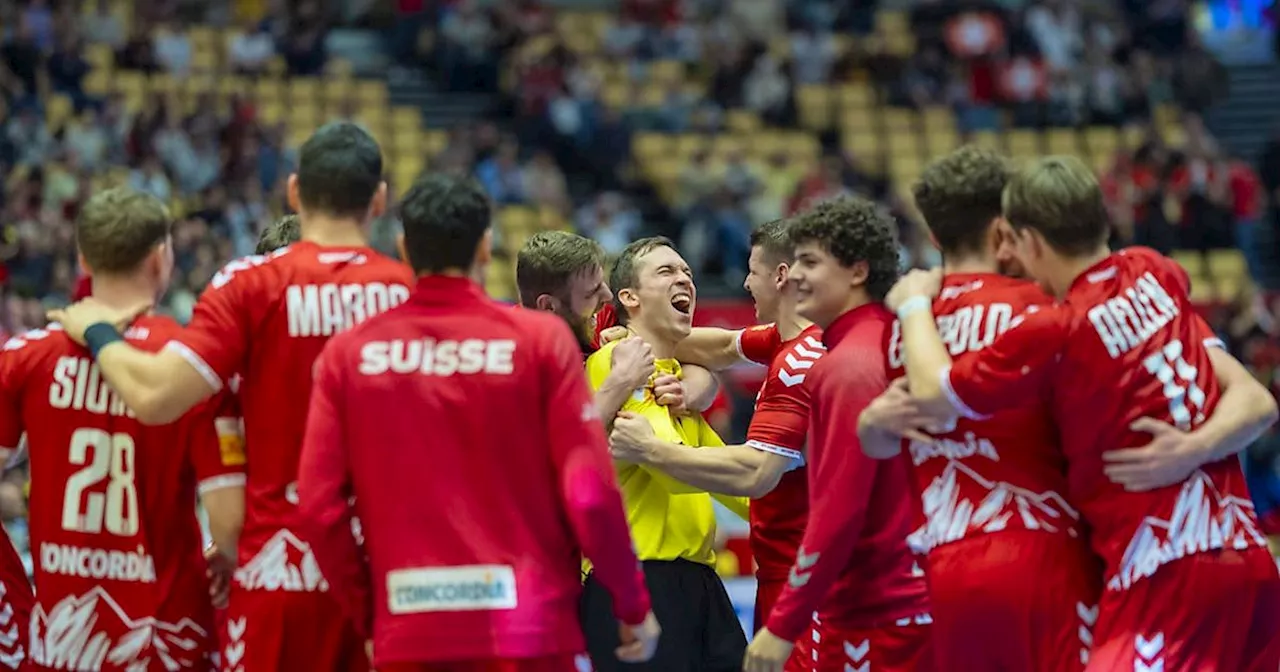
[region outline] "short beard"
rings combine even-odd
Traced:
[[[596,348],[594,344],[595,336],[592,326],[593,320],[584,318],[566,311],[559,311],[558,309],[557,313],[561,318],[570,328],[579,344],[581,350],[585,353],[593,352]]]

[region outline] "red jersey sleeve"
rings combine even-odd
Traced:
[[[767,393],[758,402],[747,432],[747,446],[793,459],[800,465],[804,465],[804,448],[809,427],[809,414],[810,394],[807,384],[802,383],[786,390],[786,397],[782,397],[775,392],[772,399]]]
[[[862,412],[888,385],[881,343],[838,360],[829,355],[817,364],[810,378],[813,382],[814,424],[814,441],[810,447],[809,481],[810,501],[809,520],[785,589],[768,620],[768,631],[789,641],[797,639],[810,624],[813,612],[818,609],[848,563],[861,534],[878,464],[864,455],[857,437],[858,419]]]
[[[255,284],[254,269],[266,261],[267,257],[249,257],[231,262],[216,274],[194,307],[191,321],[167,347],[178,353],[201,374],[213,390],[219,391],[230,378],[242,369],[248,346],[250,324],[248,318],[248,308],[255,304],[254,290]]]
[[[775,323],[748,328],[739,332],[736,341],[738,352],[744,359],[767,366],[772,362],[774,356],[783,343]]]
[[[305,521],[307,541],[338,602],[346,609],[362,639],[368,639],[372,630],[372,596],[369,568],[365,557],[352,532],[353,511],[350,505],[351,486],[348,449],[342,413],[346,382],[343,368],[341,346],[346,339],[338,338],[330,341],[316,362],[298,473],[299,519]]]
[[[1057,363],[1068,333],[1069,308],[1062,306],[1034,306],[1012,320],[1009,328],[990,345],[978,352],[968,355],[941,371],[941,386],[955,410],[964,416],[973,419],[983,419],[1000,410],[1018,405],[1039,395]]]
[[[612,596],[615,614],[623,623],[634,625],[642,622],[650,610],[650,599],[633,547],[603,428],[582,368],[581,353],[572,335],[560,320],[543,325],[541,354],[543,411],[549,433],[547,440],[559,478],[560,495],[567,517],[582,550],[592,562],[594,575]]]
[[[22,418],[21,395],[23,359],[27,342],[18,335],[9,339],[0,351],[0,464],[11,455],[18,447],[21,437],[25,430]]]
[[[188,429],[188,444],[197,479],[200,494],[228,487],[243,487],[246,481],[244,444],[239,415],[234,396],[225,390],[194,409],[187,415]]]

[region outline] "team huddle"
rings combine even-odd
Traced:
[[[304,144],[287,192],[293,216],[264,231],[257,255],[230,262],[210,281],[185,328],[148,310],[165,291],[173,268],[169,212],[154,198],[122,187],[92,196],[75,222],[81,264],[93,279],[87,297],[50,315],[50,326],[12,337],[0,353],[0,446],[29,451],[34,591],[11,544],[0,544],[0,669],[446,672],[1020,670],[1280,670],[1280,575],[1266,547],[1235,455],[1276,420],[1275,401],[1220,344],[1189,303],[1187,274],[1149,249],[1106,250],[1108,223],[1096,180],[1078,161],[1051,156],[1013,172],[1000,156],[967,146],[930,165],[914,192],[944,261],[942,270],[900,275],[893,221],[858,197],[830,202],[754,231],[746,281],[761,326],[739,331],[692,327],[698,293],[689,267],[666,238],[635,240],[608,264],[595,242],[566,232],[536,233],[518,253],[516,309],[485,297],[480,280],[492,258],[489,199],[473,181],[425,174],[400,202],[402,264],[370,249],[364,230],[388,208],[379,146],[355,124],[325,125]],[[758,579],[754,636],[749,645],[715,569],[715,501],[748,520]],[[745,361],[769,367],[744,443],[727,446],[700,415],[717,393],[716,373]]]

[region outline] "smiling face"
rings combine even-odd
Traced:
[[[571,275],[563,295],[558,297],[548,297],[551,301],[549,309],[557,314],[568,323],[582,345],[591,343],[594,336],[596,315],[605,304],[612,300],[613,295],[605,281],[603,268],[597,264]]]
[[[827,327],[839,316],[859,303],[858,288],[866,283],[867,271],[865,264],[858,263],[851,267],[844,267],[830,253],[814,241],[799,243],[796,248],[796,259],[789,273],[789,278],[795,290],[798,314],[823,328]]]
[[[676,342],[688,336],[692,328],[692,317],[696,302],[696,292],[690,267],[676,250],[666,245],[658,245],[635,258],[635,287],[619,290],[619,299],[633,322],[655,336]]]

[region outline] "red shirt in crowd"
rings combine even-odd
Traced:
[[[1234,161],[1229,164],[1228,180],[1232,198],[1233,214],[1237,222],[1257,222],[1262,216],[1265,205],[1264,198],[1264,187],[1255,171],[1247,163],[1240,161]]]
[[[887,388],[885,356],[893,316],[879,304],[869,304],[845,313],[827,327],[822,339],[829,351],[809,369],[807,377],[811,401],[808,465],[810,501],[810,517],[787,587],[768,621],[769,632],[793,642],[810,626],[813,611],[818,610],[824,626],[836,629],[871,627],[929,612],[926,581],[906,543],[918,510],[906,460],[877,461],[865,456],[857,438],[858,419],[863,409]]]
[[[406,304],[332,340],[318,361],[300,472],[301,512],[318,562],[364,635],[374,637],[375,664],[537,657],[583,651],[577,604],[581,589],[580,552],[592,560],[595,575],[612,594],[616,616],[625,623],[639,624],[649,610],[649,599],[632,545],[603,430],[584,376],[579,348],[561,319],[540,311],[512,310],[485,297],[481,288],[464,278],[424,277]],[[361,519],[364,545],[361,549],[350,532],[353,512]]]

